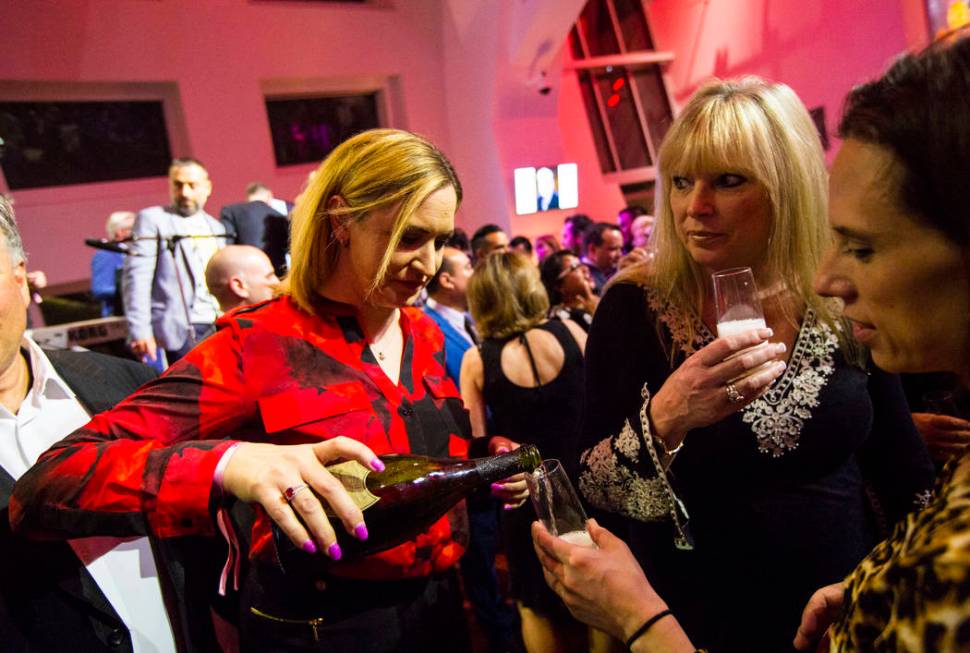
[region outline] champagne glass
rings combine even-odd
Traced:
[[[718,338],[766,327],[765,318],[752,271],[750,267],[728,269],[714,273],[713,278]]]
[[[526,473],[526,480],[529,488],[531,500],[538,517],[548,532],[573,544],[596,548],[586,528],[587,517],[577,494],[560,462],[555,459],[547,459],[530,474]]]
[[[925,406],[928,412],[940,415],[946,415],[965,419],[963,412],[958,405],[952,392],[948,390],[936,390],[923,393],[922,398]]]

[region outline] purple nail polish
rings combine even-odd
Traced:
[[[364,523],[361,523],[354,527],[354,532],[357,538],[362,541],[366,541],[369,536],[368,529]]]
[[[340,560],[342,556],[342,552],[340,547],[338,543],[333,543],[327,550],[329,556],[335,561]]]
[[[372,468],[376,471],[381,472],[385,470],[385,466],[383,462],[378,458],[374,458],[370,464]]]
[[[490,487],[494,490],[502,490],[504,486],[502,484],[498,483],[492,483]]]
[[[316,544],[312,540],[308,539],[302,546],[302,550],[309,554],[315,554],[318,550]]]

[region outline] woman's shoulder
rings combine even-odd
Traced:
[[[301,309],[285,294],[266,301],[239,307],[225,313],[217,320],[216,325],[220,328],[228,326],[243,330],[252,329],[277,330],[282,329],[298,329],[299,323],[315,317]]]

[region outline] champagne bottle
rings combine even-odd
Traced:
[[[345,559],[378,552],[395,546],[411,539],[429,527],[469,493],[479,488],[522,472],[530,472],[542,463],[538,449],[532,445],[524,445],[513,451],[492,457],[473,459],[439,459],[413,455],[380,455],[385,467],[383,472],[372,471],[354,460],[327,466],[328,471],[342,483],[362,511],[369,533],[367,541],[361,541],[346,532],[325,501],[321,501],[329,516]],[[293,545],[284,533],[274,524],[273,531],[281,563],[284,569],[305,568],[310,556]],[[314,558],[326,558],[318,553]]]

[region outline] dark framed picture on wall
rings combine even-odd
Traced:
[[[279,167],[320,162],[337,145],[359,132],[381,126],[378,104],[378,92],[308,97],[266,97],[265,101],[276,163]]]
[[[0,163],[9,189],[16,190],[134,179],[165,175],[171,158],[171,148],[166,124],[163,101],[66,101],[0,101],[0,138],[3,144],[0,154]]]

